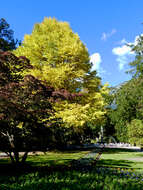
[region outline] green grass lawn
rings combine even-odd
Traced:
[[[91,151],[80,151],[58,152],[48,152],[43,155],[39,155],[29,156],[27,160],[27,165],[20,168],[16,168],[10,165],[9,159],[0,159],[0,190],[51,190],[143,190],[143,175],[139,172],[143,172],[143,162],[139,160],[143,158],[143,152],[138,152],[120,149],[105,149],[103,154],[97,164],[97,165],[93,162],[87,166],[74,167],[70,167],[72,159],[79,159]],[[97,152],[94,149],[93,152]]]
[[[133,150],[121,149],[105,149],[98,164],[103,166],[116,167],[126,168],[133,169],[139,172],[143,172],[143,152],[138,152]]]
[[[43,155],[29,156],[27,160],[27,163],[33,166],[50,166],[63,164],[67,165],[71,160],[76,159],[82,158],[84,156],[90,152],[91,151],[65,151],[63,152],[57,151],[53,152],[47,152]]]

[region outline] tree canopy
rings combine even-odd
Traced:
[[[132,44],[130,45],[132,49],[132,53],[133,51],[135,55],[135,57],[134,61],[130,62],[129,65],[132,68],[128,71],[131,75],[132,74],[133,77],[136,77],[143,76],[143,37],[141,34],[137,39],[136,41],[138,41],[134,44]]]
[[[137,79],[133,79],[121,85],[119,89],[116,92],[114,96],[114,102],[116,106],[111,115],[112,121],[115,125],[116,130],[117,134],[119,140],[123,141],[127,141],[128,140],[127,135],[127,124],[131,122],[132,120],[138,118],[139,120],[142,116],[142,110],[141,108],[143,104],[142,99],[143,81],[139,78]]]
[[[35,66],[33,72],[34,75],[39,78],[48,82],[52,87],[60,88],[64,87],[65,89],[76,90],[77,88],[81,88],[81,81],[84,76],[89,70],[91,68],[91,64],[89,62],[89,57],[88,52],[85,46],[80,40],[78,35],[73,33],[68,23],[64,22],[59,22],[55,19],[49,18],[45,18],[43,22],[39,24],[35,24],[34,28],[31,35],[25,35],[24,40],[21,45],[15,52],[16,55],[22,56],[26,56],[31,62],[31,64]]]

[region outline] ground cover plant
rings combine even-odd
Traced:
[[[105,170],[100,170],[94,169],[92,170],[79,171],[71,170],[73,171],[54,172],[50,174],[46,172],[39,172],[22,175],[18,177],[17,176],[4,178],[3,179],[0,186],[2,190],[14,189],[18,190],[23,189],[24,190],[30,189],[35,190],[39,189],[60,190],[88,190],[86,189],[92,190],[96,189],[100,190],[104,189],[105,190],[119,190],[123,189],[130,190],[135,190],[133,189],[141,190],[141,188],[143,184],[142,180],[138,181],[140,180],[136,178],[130,178],[127,176],[125,176]]]
[[[1,159],[0,162],[1,171],[0,174],[0,189],[5,190],[13,189],[15,190],[26,189],[24,190],[30,189],[34,190],[41,189],[68,190],[78,190],[80,189],[85,190],[89,189],[90,190],[96,189],[105,190],[131,190],[135,189],[140,190],[142,189],[143,181],[143,173],[140,171],[143,171],[143,162],[141,162],[137,169],[135,165],[136,160],[127,160],[127,158],[131,158],[137,159],[143,156],[141,152],[137,152],[133,151],[117,149],[104,150],[106,151],[103,154],[103,155],[96,165],[93,159],[88,165],[82,165],[79,167],[73,167],[72,162],[73,159],[79,159],[92,152],[96,153],[96,150],[85,151],[53,152],[48,152],[42,155],[29,156],[27,160],[27,165],[20,169],[16,168],[14,170],[10,164],[8,159]],[[116,157],[120,154],[119,161]],[[109,160],[109,162],[106,161]]]

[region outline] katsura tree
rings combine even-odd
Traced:
[[[0,49],[4,51],[6,51],[16,49],[17,43],[18,45],[18,40],[15,40],[14,38],[14,34],[13,30],[10,29],[10,26],[4,18],[1,18],[0,21]]]
[[[23,72],[30,69],[32,67],[28,59],[24,57],[17,57],[13,54],[9,52],[2,52],[1,50],[0,55],[0,149],[5,152],[10,156],[12,162],[15,163],[25,162],[28,152],[32,150],[34,146],[40,143],[39,139],[44,138],[44,136],[40,137],[43,133],[43,131],[50,127],[50,123],[49,118],[54,112],[52,106],[53,102],[57,101],[61,101],[63,99],[73,99],[76,95],[70,93],[63,89],[58,91],[51,87],[45,84],[40,80],[31,75],[25,75],[23,78]],[[25,152],[21,158],[19,154],[20,150],[21,151]],[[47,143],[42,146],[47,147]]]
[[[57,90],[62,88],[74,93],[79,92],[81,93],[81,96],[76,99],[76,101],[70,102],[66,100],[63,102],[58,102],[53,105],[55,110],[54,118],[61,118],[67,127],[74,127],[72,126],[83,128],[81,127],[89,124],[87,123],[91,123],[95,126],[102,123],[104,117],[105,111],[105,107],[104,96],[107,92],[107,88],[101,85],[101,79],[97,75],[96,71],[91,71],[92,65],[90,61],[88,51],[85,45],[81,41],[78,34],[74,33],[67,22],[60,22],[53,18],[45,18],[42,23],[36,23],[33,30],[30,35],[25,35],[24,40],[21,45],[14,51],[15,55],[20,56],[26,56],[34,67],[30,72],[32,75],[41,80],[52,86]]]

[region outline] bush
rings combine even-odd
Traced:
[[[136,119],[135,119],[131,121],[132,122],[127,125],[128,129],[128,133],[129,141],[131,144],[135,144],[134,143],[140,146],[142,146],[143,144],[143,124],[142,120]]]

